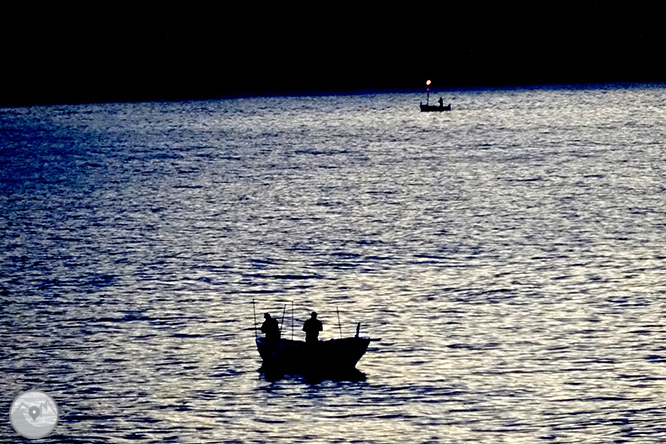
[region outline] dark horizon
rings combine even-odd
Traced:
[[[433,79],[433,89],[462,87],[627,82],[658,82],[666,80],[660,58],[662,38],[657,24],[662,12],[636,3],[622,9],[585,1],[528,7],[505,4],[501,6],[483,3],[465,6],[392,8],[352,7],[325,4],[306,12],[305,7],[271,5],[259,10],[238,6],[177,9],[173,6],[140,9],[107,4],[85,12],[55,3],[37,11],[17,11],[12,17],[2,39],[10,44],[4,57],[5,67],[0,94],[0,106],[60,103],[200,99],[228,96],[423,88],[426,79]]]

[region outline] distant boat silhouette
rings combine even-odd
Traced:
[[[439,100],[439,105],[429,105],[429,87],[432,81],[428,80],[426,83],[427,87],[427,102],[425,105],[420,101],[420,108],[421,112],[434,112],[451,111],[451,104],[444,106],[442,97]]]
[[[451,111],[451,104],[449,104],[445,106],[443,104],[438,106],[426,104],[425,105],[421,103],[420,108],[422,112],[436,112],[447,111]]]

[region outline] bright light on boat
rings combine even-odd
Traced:
[[[431,84],[431,80],[427,80],[426,83],[427,87],[428,86]]]

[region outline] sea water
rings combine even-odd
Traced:
[[[464,443],[651,443],[666,440],[666,86],[654,84],[441,91],[454,110],[446,113],[419,113],[420,92],[294,97],[266,97],[203,101],[44,106],[0,109],[0,342],[1,404],[0,443],[15,442],[18,437],[8,424],[9,406],[16,395],[31,388],[47,391],[62,408],[58,425],[46,442],[316,443]],[[314,309],[324,324],[323,339],[354,335],[357,321],[363,336],[378,338],[356,367],[366,376],[357,380],[307,379],[298,375],[270,379],[258,372],[261,363],[254,342],[254,311],[259,322],[267,311],[280,320],[285,337],[303,339],[302,323]]]

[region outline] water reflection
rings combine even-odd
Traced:
[[[42,387],[66,410],[56,432],[60,441],[81,442],[91,436],[100,441],[187,442],[397,442],[407,436],[414,442],[653,442],[666,440],[664,398],[666,256],[663,185],[663,88],[650,89],[477,91],[457,93],[455,112],[436,118],[412,110],[419,98],[404,94],[320,98],[320,107],[312,109],[311,98],[271,98],[271,107],[261,109],[254,98],[189,104],[118,104],[26,109],[18,113],[0,113],[4,151],[0,165],[0,364],[7,394]],[[383,339],[367,350],[351,379],[262,374],[254,340],[251,300],[262,300],[262,309],[282,314],[284,301],[294,301],[296,319],[305,320],[315,308],[324,323],[323,340],[339,336],[335,309],[340,309],[343,336],[353,335],[357,321],[363,323],[362,335]],[[7,425],[0,426],[0,442],[14,442]],[[376,101],[386,104],[385,112],[372,111]]]
[[[277,382],[282,380],[286,380],[303,382],[310,385],[317,385],[326,381],[339,382],[359,382],[366,381],[367,377],[366,374],[357,369],[341,372],[307,372],[300,374],[293,374],[271,370],[265,371],[260,368],[258,371],[262,379],[268,382]]]

